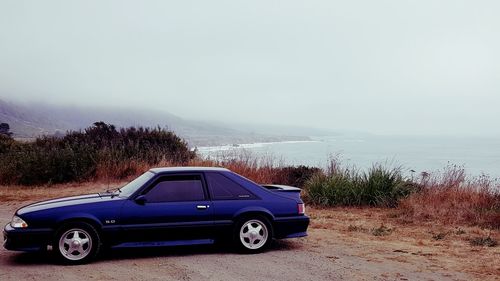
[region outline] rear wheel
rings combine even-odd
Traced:
[[[268,220],[263,217],[258,216],[256,217],[246,218],[239,221],[235,230],[235,242],[243,252],[252,253],[256,253],[260,252],[266,248],[270,243],[272,239],[272,227]]]
[[[92,225],[82,222],[78,222],[76,223],[72,223],[62,226],[56,234],[53,243],[53,249],[59,259],[63,262],[69,264],[80,264],[88,262],[96,256],[100,248],[100,238],[98,233]]]

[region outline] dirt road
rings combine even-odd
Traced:
[[[56,266],[50,254],[38,254],[20,253],[0,250],[0,280],[475,280],[498,280],[500,269],[500,254],[498,247],[492,248],[485,247],[473,248],[460,239],[446,238],[437,242],[431,239],[431,235],[423,232],[414,233],[403,227],[393,228],[387,236],[376,236],[366,230],[384,220],[382,215],[373,215],[377,210],[370,211],[340,209],[336,210],[309,210],[313,219],[309,237],[275,242],[267,252],[254,255],[242,255],[234,253],[227,247],[208,246],[202,247],[162,248],[135,250],[117,250],[104,253],[98,260],[91,264],[78,266]],[[2,226],[8,223],[15,209],[26,203],[7,201],[0,204],[0,222]]]

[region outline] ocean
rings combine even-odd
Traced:
[[[253,156],[265,155],[281,160],[283,164],[326,167],[329,158],[336,155],[345,165],[353,165],[360,169],[367,169],[377,162],[390,167],[401,166],[408,174],[412,169],[415,173],[428,172],[438,172],[448,166],[455,165],[465,168],[468,175],[473,176],[487,175],[493,178],[500,178],[500,138],[456,137],[431,137],[377,136],[370,135],[359,137],[340,136],[318,137],[311,137],[311,141],[292,141],[268,143],[259,143],[223,146],[199,147],[197,152],[206,157],[219,157],[229,151],[249,151]]]

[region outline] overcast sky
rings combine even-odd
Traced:
[[[1,1],[0,7],[0,98],[17,101],[40,101],[62,104],[118,106],[161,109],[189,119],[223,120],[234,122],[283,124],[363,131],[384,134],[500,135],[500,1],[419,0],[415,1],[290,1],[213,1]]]

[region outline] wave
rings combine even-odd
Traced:
[[[248,149],[264,147],[266,146],[280,144],[289,144],[306,143],[310,143],[321,142],[317,140],[305,140],[303,141],[288,141],[266,142],[251,143],[241,144],[226,145],[218,146],[206,146],[198,147],[197,150],[201,153],[208,152],[225,151],[239,149]]]

